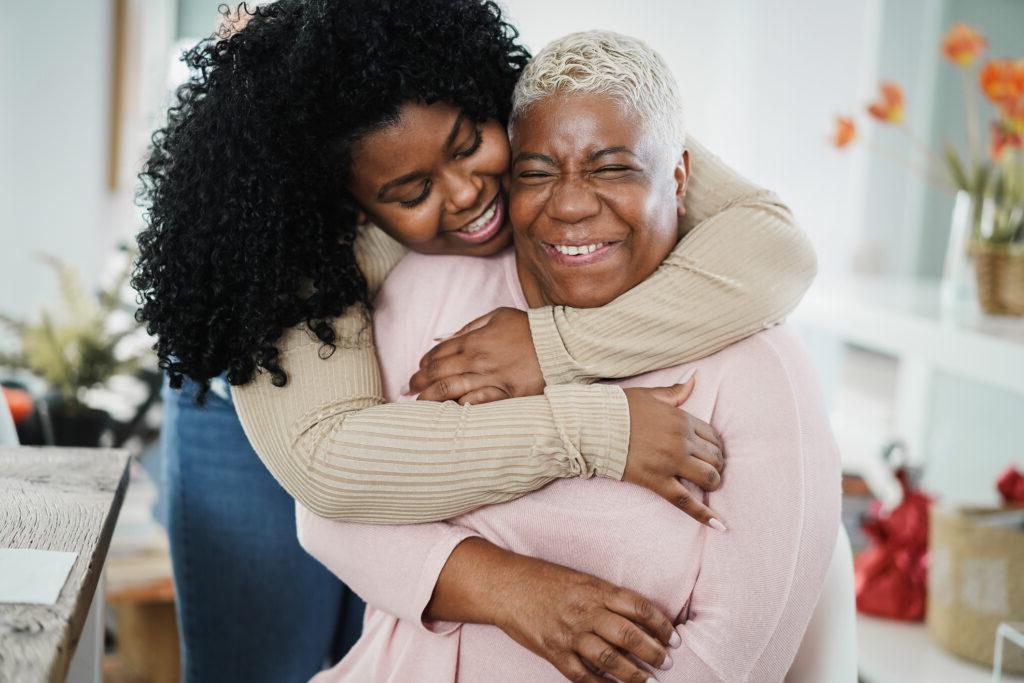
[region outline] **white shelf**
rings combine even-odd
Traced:
[[[954,320],[942,311],[939,280],[860,276],[841,284],[814,286],[794,314],[793,320],[801,325],[829,333],[865,348],[901,358],[914,360],[956,376],[1024,394],[1024,319],[965,314],[966,320]]]
[[[992,683],[992,673],[990,668],[964,660],[944,650],[931,640],[924,625],[887,620],[857,615],[857,631],[859,655],[858,666],[861,680],[865,683]],[[1003,683],[1024,683],[1024,676],[1003,673]]]

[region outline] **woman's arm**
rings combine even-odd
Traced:
[[[787,207],[773,194],[746,181],[693,138],[688,143],[691,167],[683,226],[685,236],[653,276],[604,307],[592,309],[546,307],[529,311],[534,344],[547,385],[635,375],[705,357],[770,325],[780,322],[797,305],[816,274],[816,257],[811,243],[793,219]]]
[[[537,489],[558,477],[591,476],[621,478],[628,452],[630,420],[626,398],[620,388],[595,385],[552,387],[542,395],[477,406],[430,402],[384,404],[370,322],[347,315],[335,324],[340,342],[331,356],[322,359],[320,342],[300,329],[288,332],[279,345],[289,381],[285,387],[275,387],[266,373],[231,391],[245,433],[266,467],[292,496],[318,514],[332,519],[391,524],[446,519],[482,506],[511,499]]]
[[[578,571],[501,549],[462,526],[441,522],[427,524],[383,526],[333,522],[314,515],[299,504],[296,509],[296,526],[301,545],[372,606],[437,634],[450,633],[463,623],[496,624],[512,638],[546,660],[571,679],[597,683],[601,679],[589,673],[582,662],[616,675],[619,680],[647,680],[647,675],[618,651],[627,652],[655,667],[668,665],[666,645],[679,646],[669,619],[645,597]]]
[[[729,451],[728,484],[709,498],[725,516],[727,534],[704,533],[701,566],[688,608],[689,620],[676,627],[684,644],[675,652],[673,673],[688,681],[783,680],[792,661],[819,596],[832,555],[839,521],[840,473],[838,455],[818,388],[805,353],[790,331],[781,327],[742,343],[742,351],[724,360],[731,365],[717,392],[714,418]]]

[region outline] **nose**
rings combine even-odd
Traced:
[[[545,212],[551,219],[565,223],[578,223],[599,213],[601,205],[599,198],[595,195],[592,188],[581,178],[574,174],[569,174],[560,179],[552,190],[545,207]]]
[[[478,175],[463,169],[454,169],[446,175],[445,182],[447,210],[451,213],[456,213],[479,206],[484,183]]]

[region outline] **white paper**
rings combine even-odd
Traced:
[[[62,588],[77,557],[77,553],[28,549],[0,549],[0,603],[55,604]]]

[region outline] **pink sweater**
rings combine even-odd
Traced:
[[[702,360],[616,382],[623,387],[671,385],[696,371],[696,389],[684,407],[720,430],[728,455],[724,486],[708,498],[730,529],[725,534],[703,527],[645,488],[609,479],[562,479],[517,500],[480,509],[445,522],[398,526],[364,525],[329,521],[296,507],[300,543],[368,602],[362,638],[339,664],[313,678],[318,683],[333,681],[558,681],[558,671],[492,626],[424,622],[422,615],[444,563],[461,540],[478,535],[508,550],[558,563],[637,591],[655,601],[676,623],[683,645],[673,652],[674,668],[654,674],[661,681],[782,681],[793,659],[817,599],[832,554],[839,518],[839,460],[814,375],[803,349],[788,328],[776,326]],[[401,390],[436,337],[450,333],[470,320],[500,306],[527,309],[516,272],[513,252],[486,259],[408,255],[391,274],[376,301],[374,328],[388,400],[403,400]],[[480,453],[480,468],[487,468],[487,453]]]

